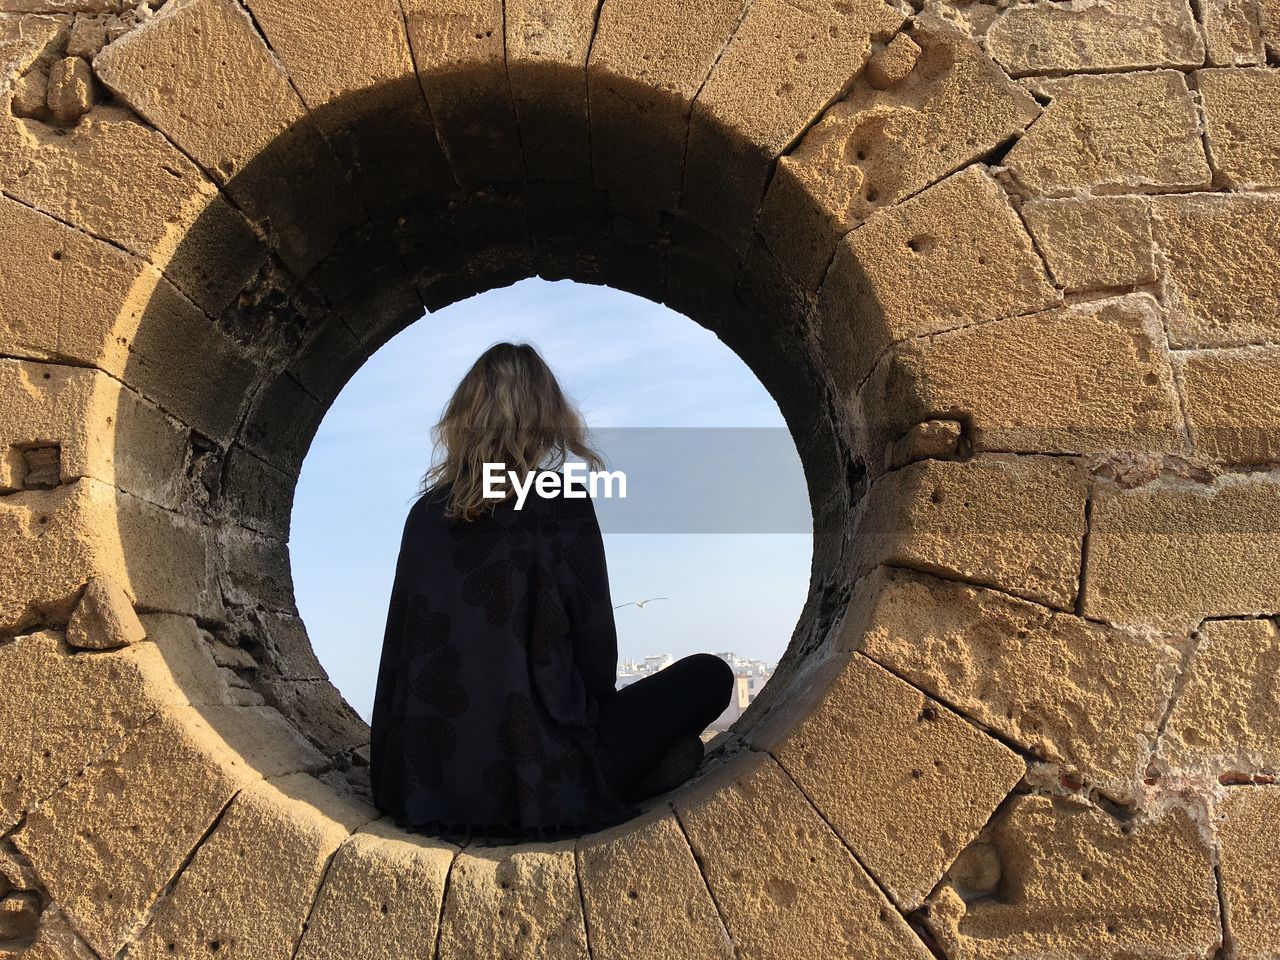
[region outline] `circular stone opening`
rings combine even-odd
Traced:
[[[347,703],[364,722],[370,722],[389,592],[405,515],[433,450],[429,432],[457,381],[481,351],[498,340],[530,340],[537,345],[592,428],[593,440],[631,480],[630,499],[599,502],[619,644],[618,685],[623,686],[677,658],[698,651],[718,652],[739,676],[733,699],[703,738],[726,731],[761,690],[786,647],[808,589],[812,548],[811,518],[801,466],[777,405],[745,366],[713,334],[658,304],[605,287],[531,279],[457,303],[408,327],[370,357],[333,402],[308,450],[295,491],[289,535],[291,568],[299,612],[318,660]],[[309,727],[342,727],[349,742],[359,733],[349,712],[336,707]]]

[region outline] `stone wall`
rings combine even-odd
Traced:
[[[0,955],[42,960],[122,957],[369,958],[1269,958],[1280,957],[1280,646],[1276,460],[1280,455],[1280,4],[1270,0],[444,0],[0,0]],[[606,284],[666,303],[717,332],[777,398],[805,463],[816,527],[812,591],[778,673],[688,786],[653,801],[635,823],[560,844],[451,843],[399,832],[367,804],[367,732],[316,662],[293,601],[286,542],[293,481],[322,413],[364,358],[423,312],[530,275]]]

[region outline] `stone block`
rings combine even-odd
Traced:
[[[122,661],[134,663],[149,681],[152,697],[165,697],[165,702],[185,703],[200,707],[222,705],[230,703],[227,684],[218,671],[205,632],[198,627],[192,618],[173,614],[146,613],[140,616],[148,643],[135,645],[120,651],[118,655]]]
[[[93,76],[88,61],[80,57],[68,56],[51,66],[47,86],[47,104],[54,118],[65,125],[74,123],[94,106],[96,98]]]
[[[1274,132],[1280,122],[1280,70],[1266,68],[1201,70],[1194,75],[1204,108],[1207,137],[1216,184],[1236,190],[1280,187],[1280,153],[1275,149]]]
[[[1272,252],[1280,247],[1280,197],[1263,195],[1243,196],[1207,194],[1182,197],[1162,197],[1152,200],[1157,243],[1165,257],[1169,337],[1173,347],[1224,346],[1269,342],[1280,340],[1280,316],[1274,308],[1280,297],[1280,260]]]
[[[894,204],[980,158],[1028,126],[1041,112],[1033,98],[1004,74],[977,45],[949,25],[934,18],[919,18],[911,33],[897,36],[917,47],[919,56],[907,76],[887,88],[877,88],[871,80],[871,66],[855,82],[849,94],[827,110],[793,150],[780,158],[761,209],[759,227],[771,249],[804,284],[816,289],[829,265],[839,238],[879,209]]]
[[[286,373],[273,378],[260,389],[251,404],[239,437],[247,449],[289,476],[297,476],[313,436],[323,418],[326,408]]]
[[[98,956],[73,929],[60,908],[51,904],[43,912],[34,942],[21,954],[22,960],[98,960]]]
[[[226,470],[223,478],[222,495],[226,516],[234,522],[263,534],[281,539],[288,539],[294,488],[294,478],[237,444],[228,451]]]
[[[1280,956],[1280,916],[1274,908],[1275,892],[1280,883],[1280,787],[1242,787],[1229,790],[1216,809],[1218,848],[1227,926],[1236,958],[1255,960],[1274,960]]]
[[[847,2],[790,2],[786,0],[759,0],[750,4],[697,98],[691,115],[681,206],[688,217],[724,239],[739,252],[745,252],[774,161],[838,98],[870,57],[872,40],[888,40],[906,20],[900,8],[880,0],[851,0]]]
[[[657,209],[674,212],[678,209],[690,115],[694,100],[736,27],[746,6],[743,0],[719,0],[690,4],[675,0],[661,0],[643,7],[631,4],[603,4],[587,67],[594,183],[618,197],[620,206],[654,220]]]
[[[586,937],[572,842],[563,841],[554,843],[522,844],[489,847],[472,844],[459,853],[453,864],[444,901],[438,955],[441,960],[488,960],[499,953],[514,960],[588,960]]]
[[[356,956],[376,957],[382,960],[420,960],[426,945],[435,945],[445,879],[458,848],[442,841],[406,833],[387,820],[379,820],[360,828],[338,848],[321,886],[296,955],[298,960],[348,960]]]
[[[1273,58],[1280,54],[1280,0],[1259,0],[1259,9],[1263,42],[1268,52]]]
[[[1199,7],[1206,43],[1208,63],[1217,66],[1234,66],[1266,64],[1266,58],[1261,32],[1259,4],[1254,0],[1205,0]]]
[[[740,956],[786,960],[800,956],[835,956],[927,960],[930,953],[789,777],[769,755],[750,750],[727,761],[675,796],[675,809]]]
[[[925,417],[940,415],[965,420],[967,438],[973,450],[1085,453],[1119,449],[1169,451],[1184,450],[1183,428],[1160,311],[1155,301],[1144,293],[985,323],[897,344],[877,367],[859,395],[858,406],[867,431],[867,462],[873,473],[880,468],[886,444]]]
[[[1268,463],[1280,457],[1280,347],[1247,347],[1238,349],[1182,352],[1175,354],[1175,366],[1180,380],[1194,448],[1201,456],[1233,463]]]
[[[1026,202],[1020,210],[1055,280],[1068,291],[1091,290],[1142,285],[1155,282],[1157,277],[1150,213],[1146,200],[1138,197],[1090,196]]]
[[[992,56],[1014,76],[1072,72],[1092,72],[1147,68],[1200,66],[1205,58],[1205,46],[1188,0],[1126,0],[1122,3],[1066,5],[1045,0],[1010,5],[991,24],[986,35],[986,45]]]
[[[1199,134],[1199,117],[1184,75],[1174,70],[1036,80],[1031,89],[1051,101],[1040,119],[1010,150],[1003,161],[1019,188],[1035,195],[1068,196],[1087,190],[1096,193],[1154,193],[1204,189],[1210,185],[1211,175]]]
[[[121,587],[109,577],[96,577],[89,580],[68,624],[66,635],[67,643],[73,648],[103,650],[118,648],[145,640],[145,630],[135,611],[131,600]]]
[[[1119,802],[1134,803],[1140,800],[1146,768],[1179,665],[1177,651],[1149,638],[1091,622],[993,591],[906,571],[887,570],[860,586],[866,610],[847,624],[840,645],[858,649],[899,676],[1040,759],[1062,765],[1071,774]]]
[[[315,744],[326,753],[336,755],[369,743],[370,739],[370,728],[328,680],[290,680],[271,678],[262,683],[263,693],[270,698],[270,702]]]
[[[1080,467],[1067,458],[992,454],[961,462],[920,461],[877,479],[857,507],[853,532],[855,577],[863,576],[881,564],[906,567],[996,588],[1059,609],[1070,609],[1077,594],[1085,519],[1086,480]]]
[[[819,337],[838,387],[850,392],[869,374],[877,358],[894,342],[1002,317],[1032,312],[1054,305],[1059,299],[1022,223],[1002,190],[981,167],[972,167],[951,176],[889,210],[882,210],[841,241],[819,294]]]
[[[143,958],[194,956],[206,951],[255,960],[291,960],[330,857],[353,830],[378,816],[373,809],[344,797],[305,773],[252,783],[238,793],[153,910],[145,928],[129,942],[128,955]]]
[[[922,459],[946,459],[958,455],[963,442],[963,426],[958,420],[931,419],[913,425],[900,437],[889,445],[885,457],[886,469],[894,469]]]
[[[945,955],[985,960],[1015,956],[1064,956],[1092,960],[1129,955],[1166,958],[1211,956],[1220,943],[1219,913],[1211,852],[1196,820],[1180,807],[1136,824],[1123,823],[1086,804],[1040,796],[1020,796],[1010,803],[991,827],[988,842],[998,864],[999,882],[993,894],[975,896],[951,878],[931,899],[926,921]]]
[[[81,57],[91,60],[106,44],[106,22],[104,16],[88,14],[77,14],[73,19],[67,41],[66,55],[70,57]]]
[[[1198,630],[1199,637],[1165,727],[1159,758],[1180,775],[1216,779],[1223,774],[1268,773],[1280,769],[1280,705],[1276,692],[1280,687],[1280,632],[1272,620],[1207,620]]]
[[[769,750],[871,875],[903,911],[916,910],[962,849],[970,843],[1024,774],[1026,765],[1017,754],[870,659],[856,653],[836,655],[821,665],[786,705],[751,730],[747,737],[755,748]]]
[[[731,960],[736,954],[684,834],[669,808],[664,805],[630,822],[583,838],[577,844],[577,857],[593,960],[629,960],[638,956],[651,960]]]
[[[1280,481],[1268,474],[1226,475],[1209,484],[1168,479],[1127,490],[1111,484],[1098,484],[1093,495],[1083,606],[1085,616],[1122,624],[1147,624],[1184,633],[1206,618],[1266,615],[1280,608],[1280,579],[1270,559],[1280,547],[1280,532],[1275,519],[1280,502]]]
[[[261,607],[266,610],[297,616],[297,607],[293,596],[288,542],[258,534],[244,528],[224,527],[217,535],[222,554],[222,567],[219,572],[220,589],[228,603],[245,607]]]

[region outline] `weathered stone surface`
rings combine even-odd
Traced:
[[[881,353],[894,342],[1010,315],[1027,313],[1053,305],[1058,298],[1020,220],[1002,191],[983,168],[971,166],[893,208],[880,212],[842,240],[819,295],[820,338],[838,386],[848,389],[861,383]]]
[[[1242,787],[1229,790],[1216,811],[1219,859],[1226,911],[1227,926],[1237,957],[1273,960],[1280,955],[1280,915],[1274,910],[1274,893],[1280,883],[1280,787]]]
[[[1203,456],[1235,463],[1264,463],[1280,458],[1280,347],[1247,347],[1238,349],[1187,352],[1175,354],[1175,364],[1182,386],[1187,417],[1195,450]]]
[[[93,77],[88,61],[80,57],[68,56],[51,67],[47,85],[47,103],[54,118],[63,123],[73,123],[92,108],[96,99]]]
[[[822,665],[786,707],[752,729],[747,737],[755,747],[769,750],[863,865],[904,911],[917,908],[961,850],[971,842],[999,804],[1017,784],[1026,769],[1022,759],[1006,747],[866,657],[858,653],[838,655]]]
[[[1177,67],[1198,66],[1204,61],[1204,45],[1188,0],[1126,0],[1122,3],[1066,4],[1042,0],[1011,5],[991,24],[985,41],[992,56],[1016,77],[1030,74],[1080,71],[1084,72],[1169,66]]]
[[[461,851],[453,864],[444,901],[438,957],[442,960],[487,960],[500,952],[514,960],[586,960],[588,952],[572,842],[564,841],[556,843],[524,844],[491,847],[472,845]]]
[[[445,878],[459,848],[439,840],[406,834],[387,820],[379,820],[362,827],[338,848],[318,893],[298,950],[297,960],[344,960],[358,956],[376,957],[382,960],[419,960],[426,945],[435,945]]]
[[[21,954],[22,960],[99,960],[98,957],[73,929],[60,908],[55,905],[49,905],[41,916],[41,921],[34,942]]]
[[[1021,212],[1055,280],[1068,291],[1134,286],[1153,283],[1157,277],[1149,206],[1144,199],[1138,197],[1091,196],[1033,201],[1022,205]]]
[[[919,49],[910,74],[888,88],[879,89],[871,81],[871,65],[846,97],[831,107],[793,150],[779,160],[761,211],[759,228],[773,251],[803,283],[816,288],[829,264],[838,238],[881,208],[892,205],[981,157],[1030,124],[1041,110],[1030,95],[1013,82],[972,42],[949,26],[933,18],[921,18],[910,35],[897,35]]]
[[[135,611],[131,600],[119,584],[109,577],[96,577],[89,580],[68,624],[66,638],[69,645],[76,648],[103,650],[117,648],[145,640],[145,630]]]
[[[1207,134],[1216,183],[1235,189],[1280,186],[1280,152],[1275,147],[1274,132],[1280,122],[1280,70],[1260,68],[1256,69],[1201,70],[1194,75],[1204,107]]]
[[[988,841],[1000,863],[1000,882],[994,894],[967,900],[953,879],[933,896],[927,922],[946,954],[982,960],[1018,956],[1069,956],[1092,960],[1128,955],[1165,958],[1210,957],[1220,942],[1217,894],[1210,851],[1194,818],[1178,807],[1154,819],[1123,825],[1099,810],[1082,803],[1025,795],[1014,800],[991,828]]]
[[[1166,480],[1129,490],[1101,483],[1094,490],[1084,594],[1084,615],[1117,623],[1146,624],[1185,631],[1208,617],[1267,615],[1280,608],[1280,579],[1271,560],[1280,544],[1275,518],[1280,500],[1280,480],[1269,474],[1224,476],[1210,484]]]
[[[728,242],[736,251],[745,252],[773,160],[792,144],[837,96],[870,57],[872,39],[887,40],[905,21],[898,8],[880,0],[824,0],[796,3],[785,0],[759,0],[750,5],[696,99],[690,121],[681,207],[692,220]]]
[[[678,0],[666,0],[642,8],[633,4],[603,4],[587,67],[594,183],[622,197],[628,207],[639,210],[664,209],[674,211],[678,207],[690,113],[695,98],[746,8],[743,0],[718,0],[689,5]]]
[[[238,444],[228,451],[221,492],[227,516],[240,524],[260,533],[282,539],[288,539],[294,490],[293,478]]]
[[[801,956],[864,958],[928,958],[930,954],[789,777],[770,756],[752,751],[738,756],[706,776],[692,788],[676,795],[674,807],[726,923],[739,955],[780,960]]]
[[[577,843],[577,858],[593,960],[628,960],[635,957],[663,960],[729,960],[736,954],[679,824],[665,805],[625,824],[587,837]]]
[[[1153,199],[1156,240],[1165,257],[1169,303],[1168,326],[1172,346],[1224,346],[1280,340],[1280,317],[1274,307],[1280,296],[1280,259],[1271,254],[1280,247],[1280,197],[1266,196],[1193,195],[1185,197],[1162,197]]]
[[[915,67],[921,54],[921,48],[911,37],[904,33],[898,33],[884,48],[876,50],[867,62],[866,69],[868,82],[874,89],[883,90],[902,82]]]
[[[1264,773],[1280,769],[1280,632],[1272,620],[1229,620],[1204,622],[1164,732],[1159,757],[1170,769],[1186,775],[1214,778],[1228,773]]]
[[[890,444],[885,455],[886,468],[893,469],[921,459],[943,459],[957,455],[962,442],[963,428],[961,423],[955,420],[934,419],[920,422],[910,428],[898,439]]]
[[[224,527],[218,536],[223,564],[219,574],[220,589],[227,602],[245,607],[258,606],[269,611],[297,616],[297,609],[291,587],[290,562],[287,543],[243,528]]]
[[[885,445],[915,422],[934,414],[964,418],[972,450],[1067,452],[1096,452],[1121,448],[1172,451],[1183,450],[1183,431],[1161,316],[1156,302],[1145,293],[976,325],[896,345],[867,381],[858,401],[869,432],[867,460],[873,471],[879,468]]]
[[[1077,590],[1084,519],[1085,479],[1076,463],[1060,457],[988,455],[965,462],[921,461],[879,478],[858,507],[853,534],[856,574],[861,576],[881,564],[913,568],[994,587],[1063,609],[1071,607]]]
[[[210,834],[201,841],[192,858],[154,908],[146,927],[130,943],[127,954],[141,958],[194,956],[208,950],[230,957],[287,960],[292,957],[330,856],[354,829],[378,816],[373,809],[345,798],[309,775],[300,773],[255,783],[241,790],[230,803]]]
[[[144,724],[122,744],[92,762],[81,774],[31,812],[15,838],[18,847],[31,858],[51,895],[63,907],[77,930],[99,954],[114,955],[160,891],[236,791],[253,779],[319,764],[320,756],[288,745],[284,727],[264,727],[258,718],[246,729],[244,716],[217,712],[219,708],[202,708],[203,717],[192,708],[168,707]]]
[[[1262,33],[1264,44],[1270,54],[1274,57],[1280,53],[1280,0],[1259,0],[1259,9]]]
[[[90,60],[105,46],[107,25],[105,18],[99,15],[79,14],[74,17],[67,40],[66,53],[68,57],[82,57]]]
[[[1004,162],[1019,187],[1031,193],[1050,196],[1070,195],[1087,188],[1096,193],[1169,192],[1209,187],[1211,176],[1199,135],[1199,118],[1183,73],[1166,70],[1160,71],[1038,80],[1031,89],[1051,100],[1042,117],[1010,150]]]
[[[325,407],[286,373],[273,378],[260,389],[251,405],[241,432],[242,441],[247,448],[262,459],[293,476],[300,468],[313,435],[325,413]]]
[[[286,680],[274,678],[263,683],[265,693],[271,698],[270,702],[295,724],[314,743],[331,752],[345,751],[368,743],[370,738],[369,727],[328,680]]]
[[[515,110],[504,57],[503,0],[407,0],[403,5],[413,57],[436,125],[459,184],[480,190],[495,183],[517,181],[526,176]]]
[[[868,608],[847,623],[841,645],[860,650],[911,683],[1039,757],[1059,763],[1088,784],[1123,802],[1139,800],[1145,770],[1179,663],[1176,651],[1157,642],[988,590],[905,571],[890,570],[873,577],[859,589]]]
[[[1216,66],[1231,66],[1265,64],[1265,54],[1261,33],[1258,3],[1254,0],[1204,0],[1200,6],[1206,42],[1208,62]]]

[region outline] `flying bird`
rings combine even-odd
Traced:
[[[646,604],[658,600],[670,599],[666,597],[654,597],[643,600],[629,602],[618,605],[613,608],[615,610],[628,606],[634,605],[638,608],[644,608]]]

